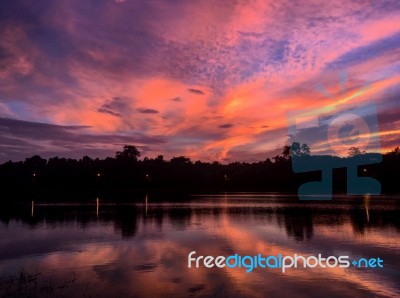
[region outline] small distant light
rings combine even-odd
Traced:
[[[33,173],[33,177],[37,176],[35,175],[37,174]]]
[[[368,170],[364,168],[364,170],[362,171],[366,172]]]
[[[97,173],[97,177],[100,177],[102,175],[99,173]]]

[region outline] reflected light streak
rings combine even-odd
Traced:
[[[146,194],[145,199],[145,213],[147,217],[148,207],[148,194]]]
[[[367,221],[368,222],[370,221],[369,212],[369,205],[371,197],[370,195],[365,195],[363,199],[364,199],[364,205],[366,213]]]
[[[98,218],[99,212],[99,198],[96,198],[96,215]]]

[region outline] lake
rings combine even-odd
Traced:
[[[0,295],[28,295],[33,291],[37,296],[76,297],[394,297],[400,297],[400,198],[395,196],[336,197],[331,201],[299,201],[295,195],[236,193],[230,194],[191,196],[181,202],[158,202],[150,196],[135,198],[139,203],[113,203],[94,198],[89,204],[49,204],[38,202],[3,208],[0,212],[0,268],[1,283]],[[297,255],[349,256],[349,260],[379,258],[383,260],[383,268],[360,268],[353,266],[346,268],[288,268],[284,273],[278,268],[255,268],[248,274],[245,268],[207,268],[202,265],[198,268],[188,268],[188,254],[196,250],[196,256],[263,255]]]

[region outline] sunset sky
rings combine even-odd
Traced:
[[[0,1],[0,162],[24,159],[35,154],[46,158],[57,156],[79,158],[85,155],[102,158],[111,156],[125,144],[137,145],[143,156],[154,157],[161,153],[167,158],[184,155],[196,160],[229,162],[262,160],[280,153],[288,140],[288,114],[305,109],[319,109],[348,101],[355,107],[374,102],[377,108],[381,147],[385,152],[400,144],[400,1],[293,1],[173,0],[155,1],[123,0],[30,0]],[[341,93],[341,78],[346,73],[345,92]]]

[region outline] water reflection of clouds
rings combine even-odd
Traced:
[[[97,206],[66,208],[35,206],[35,217],[33,223],[30,212],[12,214],[7,222],[0,213],[0,219],[8,224],[0,229],[0,236],[5,240],[0,243],[0,272],[8,272],[22,266],[33,270],[37,268],[43,273],[57,276],[72,271],[77,272],[79,284],[85,284],[99,294],[150,296],[172,295],[179,297],[203,295],[210,296],[259,297],[267,294],[275,297],[293,295],[308,297],[309,293],[326,297],[345,295],[354,297],[374,294],[378,296],[395,296],[399,291],[394,274],[398,268],[399,224],[397,206],[383,209],[372,201],[369,206],[370,219],[368,223],[362,203],[359,208],[348,206],[337,208],[295,208],[289,204],[279,206],[268,204],[263,207],[242,208],[238,206],[230,206],[226,199],[223,207],[213,206],[201,208],[183,204],[178,209],[171,205],[148,204],[147,210],[142,206],[101,206],[97,215]],[[217,255],[227,255],[232,253],[251,254],[262,253],[276,255],[280,253],[286,255],[301,254],[308,255],[320,253],[333,255],[346,254],[353,256],[383,258],[388,269],[379,271],[335,268],[327,270],[307,269],[289,270],[285,275],[276,270],[257,269],[250,274],[241,269],[187,269],[187,254],[195,249],[198,254]]]

